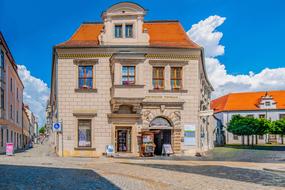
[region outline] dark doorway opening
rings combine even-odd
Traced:
[[[162,154],[162,150],[163,144],[171,144],[171,130],[167,129],[163,129],[165,130],[160,130],[155,133],[154,136],[154,142],[156,146],[155,148],[155,152],[153,152],[157,155],[161,155]]]

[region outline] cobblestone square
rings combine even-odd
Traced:
[[[241,154],[241,150],[235,150],[224,148],[216,149],[207,156],[200,158],[181,156],[146,158],[62,158],[55,156],[49,148],[48,144],[37,145],[32,149],[19,153],[9,157],[4,155],[0,155],[0,172],[3,174],[0,179],[0,190],[16,189],[57,189],[61,190],[78,189],[170,189],[208,189],[212,190],[239,189],[254,189],[258,190],[263,189],[285,189],[285,173],[281,171],[275,171],[274,168],[284,168],[284,146],[274,150],[261,150],[259,152],[243,150],[244,156],[239,158],[241,161],[227,157],[221,160],[222,152],[232,151],[232,156],[236,158],[236,154]],[[260,158],[254,158],[253,154],[257,155],[260,154]],[[273,171],[265,171],[264,168],[271,168]]]

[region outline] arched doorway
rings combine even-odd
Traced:
[[[163,144],[171,144],[171,139],[172,127],[169,121],[163,117],[157,117],[151,121],[149,126],[150,130],[154,132],[154,142],[156,146],[155,150],[155,154],[157,155],[161,155],[162,154],[162,150]]]

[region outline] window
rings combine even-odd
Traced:
[[[4,68],[4,64],[5,66],[4,61],[4,53],[1,49],[0,56],[0,66],[3,70]]]
[[[10,107],[10,118],[13,119],[13,109],[11,104]]]
[[[1,129],[1,147],[5,146],[4,145],[4,133],[3,135],[4,131],[2,127]]]
[[[285,119],[285,114],[280,114],[279,117],[279,119]]]
[[[1,100],[0,104],[1,102],[0,108],[3,109],[5,108],[4,93],[4,89],[1,88]]]
[[[246,117],[250,118],[254,118],[254,115],[252,114],[247,115]]]
[[[264,119],[265,118],[265,114],[261,114],[260,113],[259,118],[263,118]]]
[[[12,78],[10,78],[10,90],[12,93],[13,86],[12,82],[13,82]]]
[[[12,143],[14,139],[13,138],[13,131],[11,131],[11,136],[10,140]]]
[[[18,87],[16,92],[17,100],[19,101],[18,91]]]
[[[259,140],[263,140],[264,138],[264,136],[263,135],[259,135]]]
[[[233,139],[236,140],[238,140],[238,135],[233,135]]]
[[[128,38],[133,38],[133,25],[132,24],[128,24],[126,25],[125,26],[125,37]]]
[[[6,141],[8,144],[9,140],[9,130],[7,128],[6,135]]]
[[[78,73],[79,78],[78,80],[79,84],[78,85],[80,89],[92,89],[93,87],[93,66],[79,66],[78,69],[79,67],[78,71],[79,69],[79,75]]]
[[[4,69],[5,65],[4,60],[4,53],[1,49],[0,56],[0,67],[1,71],[0,72],[1,76],[0,79],[3,80],[4,80]]]
[[[267,106],[270,106],[271,105],[269,101],[265,102],[266,107]]]
[[[135,66],[123,66],[122,69],[122,84],[125,85],[135,84]]]
[[[181,89],[182,79],[182,67],[172,67],[171,70],[171,88],[174,89]]]
[[[153,85],[154,89],[163,89],[164,87],[164,67],[153,67]]]
[[[78,120],[78,147],[91,147],[91,120],[85,120],[82,119]]]
[[[120,23],[119,25],[115,25],[115,38],[122,38],[122,26]]]
[[[18,110],[17,109],[16,116],[16,120],[18,124],[19,121],[18,114]]]

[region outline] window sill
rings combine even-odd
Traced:
[[[95,151],[96,149],[97,148],[87,147],[75,147],[74,150],[84,150]]]
[[[177,90],[171,89],[171,90],[157,89],[152,89],[154,90],[149,90],[150,93],[188,93],[188,90],[182,90],[184,89]]]
[[[97,93],[97,89],[81,89],[77,88],[76,90],[75,88],[75,92],[86,93]]]
[[[132,84],[128,85],[114,85],[115,88],[144,88],[144,85],[141,85]]]

